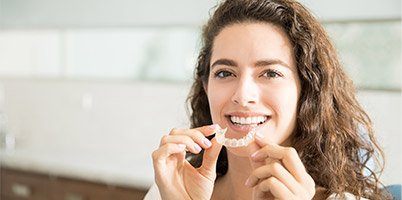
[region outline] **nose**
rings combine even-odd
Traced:
[[[236,104],[238,104],[241,106],[246,107],[257,103],[259,96],[259,89],[257,83],[250,77],[245,77],[241,79],[240,79],[238,83],[234,93],[231,100]]]

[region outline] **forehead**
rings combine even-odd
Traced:
[[[292,45],[286,33],[278,26],[268,23],[241,23],[230,25],[222,29],[220,33],[215,37],[212,51],[211,62],[223,58],[232,59],[241,64],[248,64],[257,60],[266,59],[279,59],[289,64],[290,66],[295,67],[294,53]]]

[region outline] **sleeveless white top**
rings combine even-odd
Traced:
[[[158,188],[156,184],[153,184],[147,193],[144,199],[145,200],[161,200],[161,199]],[[345,195],[345,199],[341,199],[340,197],[335,194],[330,195],[326,200],[356,200],[357,198],[353,194],[346,192]],[[363,198],[359,198],[362,200],[367,200],[369,199]]]

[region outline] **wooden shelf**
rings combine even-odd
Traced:
[[[50,176],[50,175],[24,171],[13,169],[1,167],[1,199],[4,200],[107,200],[111,199],[115,200],[128,200],[143,199],[147,189],[132,188],[128,188],[117,186],[113,186],[85,181],[61,177]]]

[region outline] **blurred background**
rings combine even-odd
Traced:
[[[198,50],[200,46],[200,31],[217,0],[113,0],[0,0],[0,139],[1,199],[62,199],[69,200],[92,199],[141,199],[153,180],[151,152],[158,147],[160,138],[174,127],[188,127],[189,122],[185,102],[190,86]],[[342,63],[358,89],[358,99],[372,118],[377,136],[386,154],[386,166],[382,179],[385,185],[401,184],[401,131],[401,0],[395,0],[319,0],[302,0],[324,25],[338,50]]]

